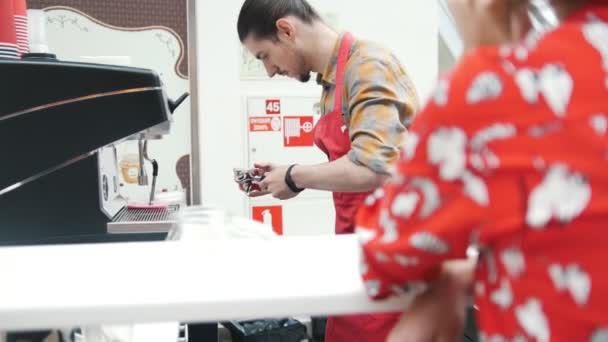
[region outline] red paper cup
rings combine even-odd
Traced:
[[[18,49],[20,55],[28,53],[29,51],[28,25],[27,18],[27,7],[26,0],[13,0],[14,19],[16,35],[16,42]]]
[[[0,50],[0,57],[5,58],[16,58],[19,56],[17,50],[18,46],[17,45],[14,15],[14,5],[12,0],[4,0],[0,2]]]

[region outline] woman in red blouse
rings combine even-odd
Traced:
[[[478,312],[478,324],[484,341],[501,342],[546,341],[608,341],[608,265],[608,188],[608,0],[552,0],[552,5],[562,22],[558,27],[542,34],[529,34],[528,0],[451,0],[450,4],[468,52],[453,72],[440,80],[433,97],[411,126],[395,179],[368,198],[359,215],[357,231],[361,239],[363,253],[362,274],[370,296],[380,298],[414,290],[422,293],[389,337],[390,341],[452,341],[460,329],[468,294],[472,293]],[[467,260],[467,254],[478,255],[474,261],[452,261]]]

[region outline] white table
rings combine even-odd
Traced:
[[[41,329],[78,325],[123,324],[177,321],[209,322],[239,319],[393,311],[404,309],[409,298],[394,299],[380,303],[370,301],[366,295],[358,271],[358,244],[355,235],[348,236],[286,237],[270,240],[245,240],[179,241],[0,248],[0,328],[6,330]]]

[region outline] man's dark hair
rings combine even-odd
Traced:
[[[316,20],[320,20],[320,17],[314,8],[305,0],[246,0],[241,9],[238,20],[237,27],[240,41],[243,42],[250,34],[259,39],[264,39],[269,38],[275,40],[277,35],[276,21],[284,17],[292,15],[309,24]]]

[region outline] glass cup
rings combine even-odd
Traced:
[[[193,206],[184,208],[179,212],[177,220],[169,232],[167,239],[170,240],[190,241],[213,240],[222,239],[226,238],[225,226],[228,219],[226,213],[222,210],[213,207],[205,206]]]

